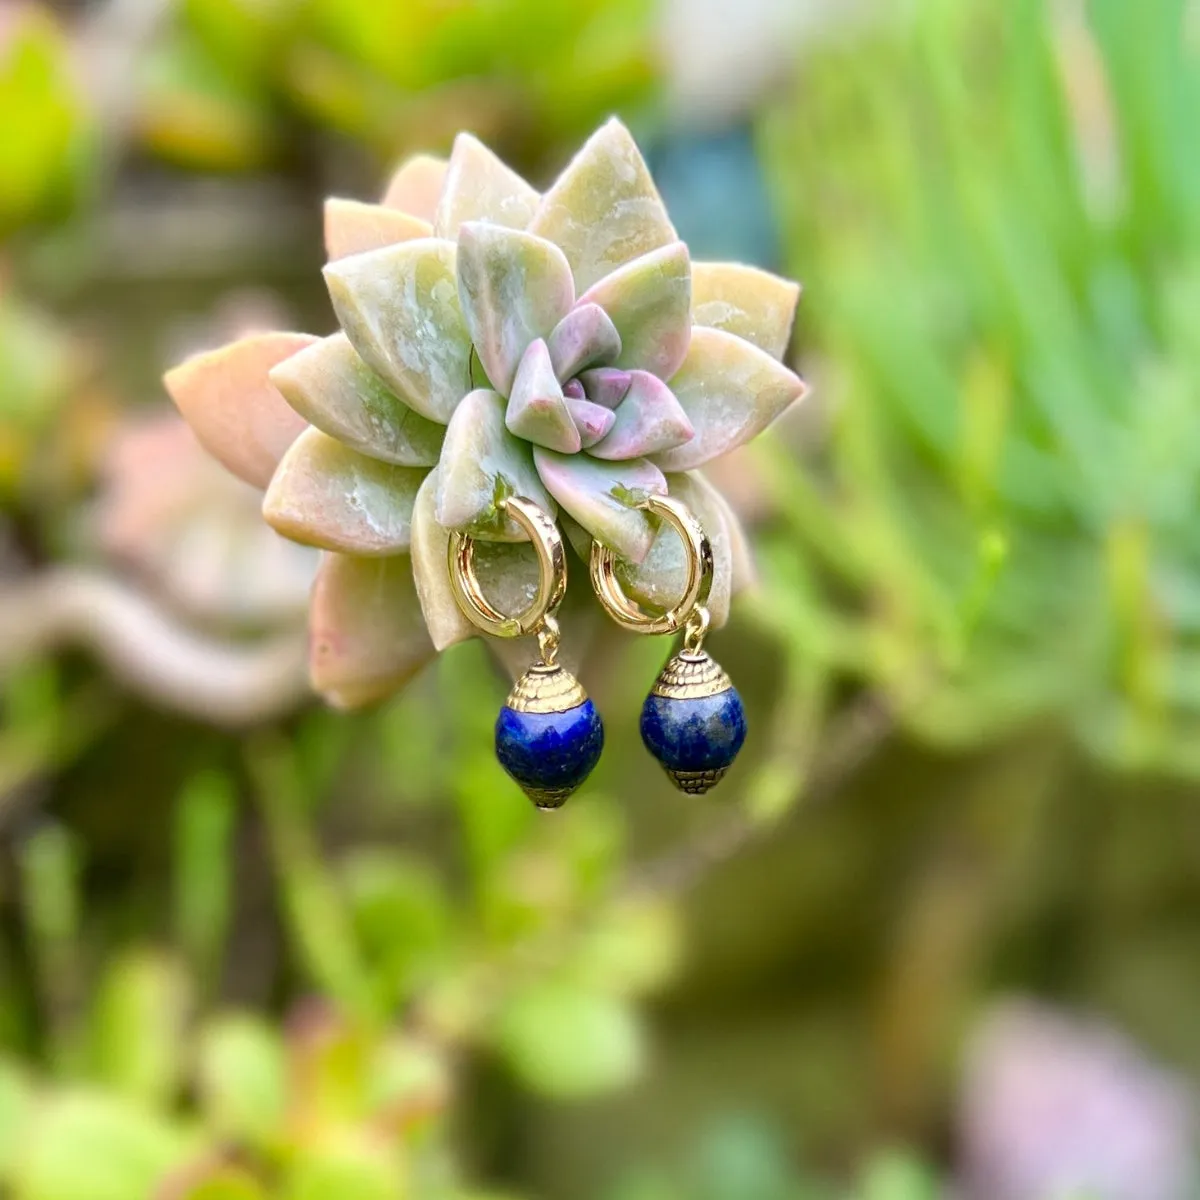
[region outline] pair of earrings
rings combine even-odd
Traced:
[[[560,634],[556,613],[567,591],[567,562],[562,538],[555,521],[534,502],[513,496],[500,504],[530,537],[539,560],[539,592],[525,611],[513,617],[497,611],[485,597],[474,568],[474,539],[457,531],[450,536],[448,563],[455,596],[464,612],[483,632],[506,638],[537,634],[540,657],[514,686],[495,724],[498,760],[539,808],[556,809],[583,783],[599,760],[604,741],[603,722],[580,682],[557,662]],[[683,646],[661,672],[643,706],[640,725],[643,742],[676,786],[688,794],[702,795],[724,778],[747,736],[743,704],[727,673],[703,650],[710,619],[707,607],[713,580],[713,554],[709,540],[696,516],[675,498],[651,497],[642,506],[672,527],[682,540],[687,564],[685,589],[678,603],[661,617],[646,613],[631,602],[618,580],[614,553],[593,541],[589,573],[598,598],[611,617],[628,631],[645,634],[684,634]]]

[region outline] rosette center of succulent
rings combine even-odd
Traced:
[[[693,427],[667,385],[648,371],[619,367],[623,348],[622,338],[611,318],[598,303],[582,303],[571,309],[544,338],[535,339],[525,348],[509,386],[497,385],[497,390],[508,398],[504,422],[512,435],[553,452],[570,455],[586,451],[598,459],[619,461],[684,444],[694,437]]]

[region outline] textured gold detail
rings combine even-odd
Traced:
[[[561,807],[577,788],[542,789],[525,787],[524,792],[537,808],[544,810],[555,810]]]
[[[507,707],[517,712],[549,714],[569,711],[584,703],[588,698],[585,689],[571,673],[557,665],[549,666],[539,663],[530,668],[518,681],[506,701]]]
[[[730,689],[733,683],[727,673],[705,652],[694,653],[685,651],[670,659],[651,688],[652,695],[673,699],[694,699],[714,696]]]
[[[694,771],[679,771],[667,769],[666,774],[682,792],[692,795],[703,795],[718,784],[728,772],[728,766],[710,769]]]

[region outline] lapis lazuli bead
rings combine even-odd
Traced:
[[[496,725],[496,752],[501,765],[540,808],[558,808],[586,779],[600,758],[604,741],[602,721],[591,700],[586,701],[566,711],[547,713],[517,711],[507,705],[501,709]]]
[[[736,689],[730,687],[714,695],[684,698],[652,694],[647,697],[641,715],[641,734],[647,749],[661,763],[677,786],[691,794],[702,794],[719,782],[734,761],[746,738],[747,727],[743,703]]]

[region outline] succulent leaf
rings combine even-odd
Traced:
[[[469,390],[471,343],[458,298],[455,244],[437,239],[423,239],[344,259],[325,267],[326,283],[341,326],[362,358],[409,406],[430,419],[446,424],[462,396]]]
[[[271,526],[289,539],[328,550],[364,556],[393,555],[409,547],[412,510],[416,493],[427,472],[421,468],[400,467],[363,456],[316,429],[309,429],[293,444],[281,462],[263,500],[263,516]]]
[[[750,266],[726,263],[694,263],[692,267],[693,321],[695,325],[720,329],[749,341],[781,361],[787,352],[801,290],[798,284]]]
[[[523,354],[533,341],[546,338],[571,310],[575,297],[571,269],[558,246],[530,234],[480,222],[470,222],[462,226],[458,247],[458,289],[463,313],[474,347],[493,387],[503,395],[509,395]]]
[[[449,163],[432,155],[420,154],[401,162],[383,194],[384,208],[397,209],[432,224],[438,210],[438,201],[442,195]]]
[[[432,224],[395,209],[339,198],[326,199],[324,211],[324,235],[328,260],[332,261],[407,241],[432,237]]]
[[[448,168],[447,160],[427,155],[416,155],[403,163],[394,173],[385,192],[382,202],[384,206],[396,209],[432,224],[443,189]]]
[[[604,438],[612,428],[616,420],[616,415],[614,411],[580,398],[568,397],[566,403],[571,416],[579,433],[583,449],[589,449]]]
[[[293,355],[271,371],[270,379],[292,408],[316,428],[365,455],[402,466],[433,466],[438,462],[445,433],[444,427],[420,415],[401,401],[365,363],[343,333],[337,333]]]
[[[317,340],[312,335],[280,332],[253,335],[218,349],[191,358],[165,375],[164,382],[168,393],[204,448],[236,476],[258,488],[266,488],[283,454],[305,428],[305,422],[286,402],[267,377],[271,369]]]
[[[668,386],[655,376],[645,371],[633,371],[629,392],[616,410],[613,427],[606,437],[591,449],[591,455],[608,460],[624,460],[642,457],[683,445],[694,437],[694,430],[686,414]]]
[[[436,654],[417,599],[412,562],[407,554],[383,558],[363,558],[339,554],[325,556],[315,581],[310,610],[310,672],[313,689],[339,708],[355,707],[380,700],[398,690]]]
[[[654,455],[654,462],[666,471],[683,471],[697,467],[754,438],[807,390],[801,379],[764,351],[735,335],[709,328],[695,328],[686,362],[671,382],[671,388],[695,429],[695,437],[688,444]]]
[[[437,520],[446,528],[465,529],[490,540],[525,541],[528,536],[496,507],[499,501],[513,495],[526,497],[553,514],[555,507],[535,468],[528,444],[512,434],[505,424],[505,400],[497,393],[483,389],[470,393],[458,407],[448,426],[441,462],[436,499]]]
[[[506,424],[511,433],[524,440],[566,454],[577,454],[581,447],[581,436],[568,408],[562,388],[557,379],[546,342],[539,340],[530,345],[521,361],[507,407]]]
[[[596,304],[581,304],[568,314],[549,335],[548,344],[555,374],[564,383],[580,374],[585,369],[613,362],[621,352],[621,338],[608,314]]]
[[[460,134],[455,141],[433,225],[438,236],[453,239],[457,237],[463,223],[475,221],[484,221],[522,231],[529,226],[540,199],[538,192],[472,135]]]
[[[564,455],[537,446],[532,453],[542,482],[553,497],[589,534],[611,548],[618,554],[635,562],[643,562],[655,537],[655,528],[648,515],[636,506],[652,494],[667,494],[667,481],[660,471],[646,459],[611,464],[582,455]]]
[[[677,235],[633,137],[621,122],[614,119],[601,128],[586,144],[541,201],[528,229],[562,247],[574,271],[577,288],[582,292],[625,263],[677,240]]]
[[[612,364],[621,368],[646,370],[662,379],[670,379],[685,360],[692,330],[692,284],[689,253],[684,243],[676,242],[638,258],[613,272],[581,297],[580,304],[596,303],[608,313],[620,336],[622,349]]]
[[[477,634],[477,630],[460,608],[451,589],[447,567],[450,532],[438,519],[436,513],[436,499],[441,468],[437,468],[428,475],[418,491],[413,510],[410,550],[415,587],[421,613],[435,649],[440,652]]]
[[[619,406],[629,392],[633,379],[629,372],[614,368],[597,368],[583,372],[579,378],[584,387],[587,399],[596,404],[606,408],[615,409]]]
[[[714,507],[719,509],[724,519],[725,538],[728,542],[731,565],[731,592],[734,596],[757,585],[758,575],[750,542],[741,518],[717,486],[700,471],[693,471],[686,474],[696,485],[704,484]]]

